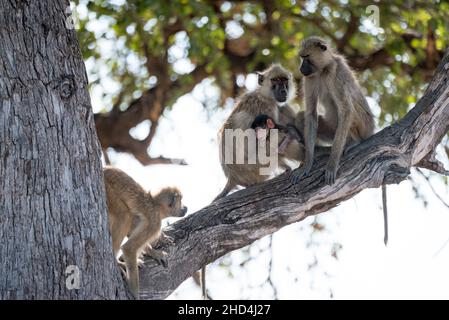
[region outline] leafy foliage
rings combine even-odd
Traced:
[[[140,97],[144,91],[163,83],[178,81],[162,103],[164,107],[170,107],[180,95],[190,92],[198,81],[210,75],[221,92],[222,103],[229,97],[235,97],[243,84],[237,81],[238,77],[256,71],[273,62],[280,62],[295,73],[296,78],[300,80],[297,53],[301,40],[310,35],[319,35],[331,40],[338,50],[346,55],[351,64],[357,71],[362,84],[373,99],[380,104],[379,124],[383,126],[391,123],[402,117],[419,98],[449,42],[449,4],[445,1],[376,1],[379,26],[373,25],[373,16],[368,7],[373,1],[347,0],[307,1],[292,0],[260,1],[135,0],[125,1],[80,0],[77,9],[80,19],[79,37],[85,59],[92,64],[92,85],[102,88],[106,112],[114,105],[125,111],[133,99]],[[189,73],[200,68],[206,71],[202,77],[196,78]],[[96,74],[106,74],[106,80]]]

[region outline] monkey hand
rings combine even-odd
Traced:
[[[165,246],[170,246],[174,245],[174,240],[173,238],[168,236],[163,232],[161,232],[160,239],[159,237],[158,244]]]
[[[330,161],[327,165],[326,169],[325,170],[325,180],[326,184],[331,185],[333,185],[335,182],[337,171],[337,164],[332,161]]]
[[[144,265],[144,263],[143,259],[139,258],[138,257],[137,262],[138,268],[141,269]]]
[[[116,260],[118,265],[121,272],[122,277],[126,280],[127,278],[126,265],[124,261],[119,259],[123,259],[121,256],[120,258]]]
[[[167,259],[168,253],[164,251],[160,250],[154,250],[154,248],[152,254],[151,252],[151,257],[154,259],[161,265],[165,268],[169,267],[168,266],[168,261]]]
[[[306,165],[302,165],[302,166],[295,170],[291,173],[290,180],[292,184],[296,184],[299,183],[300,180],[308,175],[311,169],[312,165],[312,164],[307,165],[306,163]]]

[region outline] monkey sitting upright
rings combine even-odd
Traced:
[[[226,163],[224,155],[230,151],[233,155],[235,150],[228,150],[234,146],[226,140],[225,130],[229,129],[237,131],[239,129],[244,131],[250,128],[253,121],[259,114],[264,114],[272,118],[275,122],[279,122],[279,106],[287,104],[295,97],[295,87],[292,74],[279,65],[275,64],[266,70],[258,74],[258,82],[259,86],[256,90],[247,93],[240,97],[236,105],[220,130],[219,134],[220,154],[220,160],[224,173],[228,180],[226,185],[222,191],[214,200],[214,201],[228,194],[231,190],[240,185],[246,187],[263,181],[267,179],[270,175],[260,175],[260,168],[263,166],[258,162],[252,164],[246,163],[242,164],[234,163]],[[236,146],[235,155],[242,151],[245,156],[245,162],[249,156],[244,143]]]
[[[292,174],[293,182],[297,182],[301,177],[309,173],[313,163],[314,150],[319,124],[318,102],[323,106],[324,112],[320,115],[324,125],[334,133],[331,139],[332,147],[325,174],[325,180],[327,184],[334,184],[341,156],[346,145],[357,143],[371,136],[374,131],[374,117],[358,83],[352,71],[343,57],[334,51],[325,40],[317,37],[311,37],[303,41],[300,53],[302,60],[300,71],[304,75],[303,88],[305,99],[304,133],[306,153],[304,166]]]
[[[374,117],[360,86],[353,72],[342,55],[338,54],[326,41],[318,37],[311,37],[304,40],[301,46],[300,53],[302,60],[300,71],[304,76],[303,89],[306,105],[305,115],[299,114],[296,122],[298,126],[303,126],[305,142],[305,158],[303,167],[292,173],[292,180],[295,184],[301,178],[309,173],[313,163],[314,149],[317,138],[332,143],[331,152],[325,172],[325,182],[332,185],[335,181],[341,156],[345,148],[351,147],[373,135],[375,126]],[[384,221],[384,243],[387,244],[388,238],[388,228],[385,185],[382,185],[382,190]],[[320,115],[318,112],[318,102],[324,109]]]
[[[138,258],[143,250],[151,257],[166,266],[166,252],[159,250],[153,249],[151,245],[156,243],[161,233],[161,220],[167,217],[183,217],[187,211],[187,207],[182,204],[182,194],[177,188],[173,187],[164,188],[158,193],[152,196],[150,192],[146,192],[140,185],[124,172],[117,168],[105,167],[103,171],[106,190],[110,229],[112,237],[114,254],[116,258],[121,246],[126,269],[126,275],[131,291],[137,299],[139,294]],[[122,246],[121,242],[129,234],[127,242]]]
[[[262,72],[258,73],[258,83],[259,87],[253,91],[245,94],[239,98],[231,113],[220,130],[218,140],[219,140],[220,160],[223,171],[227,179],[227,183],[221,192],[213,201],[215,201],[225,196],[237,186],[242,186],[247,187],[263,181],[267,179],[270,175],[262,175],[259,170],[264,166],[257,161],[253,164],[248,163],[248,159],[252,156],[245,147],[245,143],[235,146],[235,151],[233,148],[233,136],[230,141],[226,141],[226,130],[234,130],[238,141],[240,135],[245,135],[244,131],[251,129],[251,125],[256,117],[261,114],[265,114],[278,122],[279,118],[279,107],[288,104],[295,96],[296,90],[292,74],[277,63]],[[238,155],[236,154],[244,154],[245,163],[241,164],[237,163],[226,163],[226,154]],[[207,299],[206,287],[205,265],[201,270],[201,285],[203,298]]]

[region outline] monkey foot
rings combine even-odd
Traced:
[[[127,275],[126,268],[121,264],[119,264],[119,268],[121,272],[121,275],[124,280],[127,280]]]
[[[161,265],[165,268],[169,267],[168,266],[168,261],[167,259],[168,253],[164,251],[161,251],[157,252],[153,252],[151,256],[157,263]]]
[[[336,175],[336,170],[335,170],[331,168],[326,168],[325,173],[325,183],[329,185],[333,185],[335,183]]]
[[[144,265],[144,261],[143,260],[139,258],[138,260],[137,258],[137,264],[139,269],[141,269]]]
[[[290,180],[292,184],[296,184],[299,183],[300,180],[308,174],[308,170],[305,169],[307,168],[301,167],[291,173]]]
[[[173,238],[168,236],[163,233],[162,233],[158,241],[158,243],[163,245],[164,246],[170,246],[174,245],[174,240]]]
[[[154,258],[157,262],[157,263],[161,265],[165,268],[169,267],[168,266],[168,261],[165,257],[163,258]]]

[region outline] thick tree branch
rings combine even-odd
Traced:
[[[229,252],[243,247],[290,224],[331,209],[343,201],[352,197],[367,188],[377,188],[384,184],[399,183],[409,175],[411,167],[416,165],[435,149],[449,129],[449,58],[446,53],[424,95],[417,104],[403,119],[379,132],[343,156],[335,185],[330,186],[324,184],[324,169],[327,161],[326,156],[316,159],[311,174],[295,186],[290,183],[289,176],[285,174],[263,183],[234,193],[167,227],[164,232],[174,239],[174,246],[163,248],[169,252],[168,269],[158,265],[152,260],[147,258],[141,273],[141,297],[147,299],[158,299],[165,298],[177,288],[181,283],[204,265],[213,261]]]

